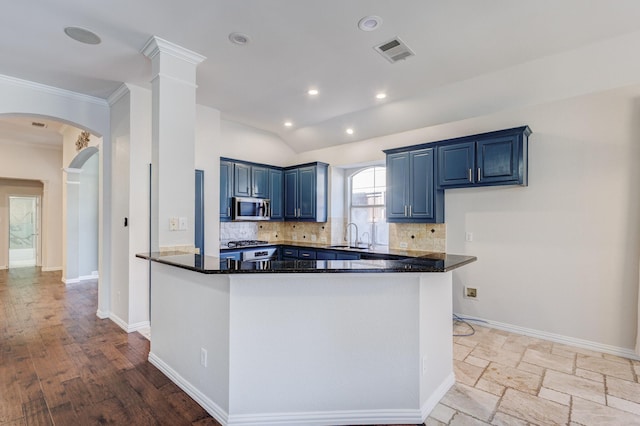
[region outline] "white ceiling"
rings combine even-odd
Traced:
[[[550,90],[546,98],[589,90],[586,83],[578,91],[575,80],[585,78],[580,71],[590,50],[617,53],[611,46],[620,46],[619,58],[638,62],[637,45],[624,45],[640,39],[640,0],[540,0],[530,1],[496,0],[116,0],[104,1],[70,0],[29,0],[4,5],[0,18],[0,73],[106,99],[124,82],[149,87],[151,65],[140,51],[150,37],[154,35],[206,56],[197,73],[197,103],[220,109],[225,117],[277,134],[298,152],[399,132],[537,101],[544,89],[540,79],[550,80],[559,89]],[[372,49],[372,47],[399,35],[417,55],[392,65]],[[62,30],[69,25],[91,29],[103,39],[100,45],[84,45],[67,37]],[[356,24],[365,15],[379,15],[384,21],[378,30],[363,33]],[[235,31],[247,34],[252,41],[243,47],[229,43],[228,35]],[[606,87],[640,82],[640,72],[636,81],[609,75]],[[309,87],[317,87],[321,93],[313,99],[305,93]],[[382,102],[373,96],[380,90],[388,94]],[[591,58],[594,67],[602,66],[603,58]],[[295,126],[286,130],[283,121],[291,120]],[[343,131],[348,127],[355,128],[352,136]]]

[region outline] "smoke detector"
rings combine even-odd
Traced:
[[[398,37],[396,37],[379,45],[373,48],[379,53],[387,60],[391,63],[395,63],[399,61],[415,55],[415,53]]]

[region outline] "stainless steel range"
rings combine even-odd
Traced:
[[[247,247],[265,245],[269,243],[267,241],[257,240],[237,240],[235,241],[230,241],[226,243],[227,247],[230,248],[240,248]]]

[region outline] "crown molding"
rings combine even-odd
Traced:
[[[140,52],[151,60],[160,53],[167,54],[179,59],[190,63],[194,65],[197,65],[206,59],[206,57],[156,36],[152,36],[146,43]]]
[[[43,92],[73,100],[87,102],[103,106],[109,106],[105,99],[87,95],[47,85],[0,74],[0,80],[12,85],[27,88],[41,92]]]
[[[126,83],[122,83],[107,99],[107,103],[111,106],[112,106],[119,100],[124,96],[130,92],[128,87]]]

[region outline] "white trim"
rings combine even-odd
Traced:
[[[127,83],[122,83],[107,99],[107,101],[110,106],[112,106],[119,100],[124,96],[129,93],[131,92],[126,84]]]
[[[1,267],[0,265],[0,270],[4,270],[9,268],[8,267],[7,265],[2,265]]]
[[[196,65],[200,63],[206,59],[206,57],[156,36],[152,36],[145,44],[141,51],[142,54],[150,59],[152,59],[160,53],[164,53],[189,63]]]
[[[78,174],[82,173],[83,169],[79,168],[72,168],[68,167],[70,168],[62,168],[62,170],[68,174]]]
[[[137,323],[131,324],[129,324],[127,328],[127,332],[130,333],[138,331],[142,329],[148,328],[150,327],[150,323],[147,319],[147,321],[141,321]]]
[[[425,402],[421,408],[422,418],[422,423],[424,423],[431,412],[439,402],[445,395],[455,383],[455,375],[452,371]]]
[[[150,350],[148,357],[148,361],[157,368],[174,383],[178,386],[191,397],[209,413],[213,417],[224,426],[230,424],[228,418],[228,414],[223,408],[219,406],[192,385],[152,352]]]
[[[66,90],[38,83],[0,74],[0,79],[17,86],[20,86],[70,99],[78,101],[93,103],[102,106],[109,106],[105,99],[100,98]]]
[[[105,312],[98,309],[96,313],[96,316],[101,319],[105,319],[109,318],[110,314],[109,312]]]
[[[167,80],[171,80],[180,84],[191,87],[197,89],[198,85],[195,83],[182,79],[163,73],[159,73],[151,80],[152,84],[153,82],[161,77]]]
[[[61,266],[47,267],[44,266],[40,268],[42,272],[46,272],[61,271],[63,268]]]
[[[114,313],[112,311],[109,315],[109,319],[119,326],[121,328],[126,332],[128,332],[128,324]]]
[[[640,361],[640,356],[635,353],[633,349],[618,347],[600,343],[543,331],[536,330],[513,325],[475,317],[458,313],[453,313],[464,319],[478,322],[482,325],[518,334],[525,335],[555,342],[587,349],[598,352],[609,354]]]
[[[80,282],[89,281],[99,279],[99,277],[97,274],[93,274],[91,275],[79,276],[78,278]]]
[[[455,383],[455,377],[453,373],[447,376],[431,396],[420,409],[345,410],[324,412],[304,412],[230,415],[224,410],[190,383],[152,352],[149,352],[148,361],[157,368],[199,404],[212,416],[224,426],[272,425],[298,425],[302,424],[316,425],[385,424],[419,424],[424,422],[430,413],[440,400]]]
[[[78,278],[68,278],[62,277],[61,280],[66,286],[80,283],[80,279]]]

